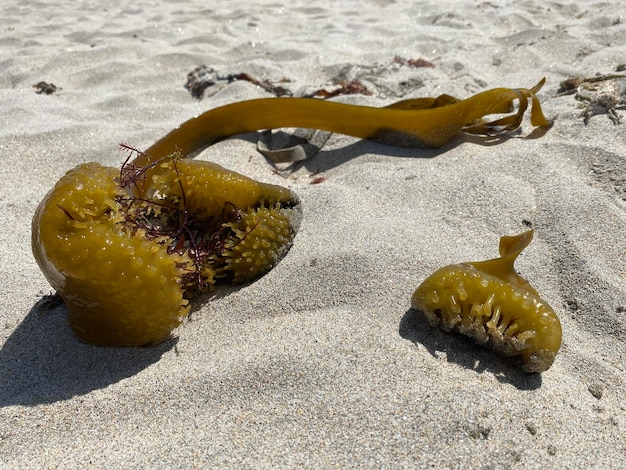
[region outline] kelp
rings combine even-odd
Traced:
[[[32,246],[34,257],[49,282],[65,301],[70,327],[81,340],[93,344],[111,346],[141,346],[161,342],[189,313],[189,299],[219,284],[234,285],[253,281],[271,269],[288,251],[299,225],[301,210],[298,197],[287,188],[258,182],[207,161],[179,159],[175,156],[168,156],[147,167],[139,167],[127,161],[120,170],[93,163],[82,164],[66,173],[39,205],[32,222]]]
[[[67,307],[70,325],[80,340],[101,345],[134,346],[153,344],[166,338],[188,313],[190,299],[220,283],[231,284],[250,282],[269,271],[288,252],[299,225],[302,210],[298,197],[287,188],[260,183],[209,162],[186,160],[215,142],[234,135],[261,129],[284,127],[313,128],[402,145],[440,147],[460,131],[494,136],[518,127],[529,104],[532,100],[531,123],[536,126],[549,126],[535,95],[544,81],[530,89],[494,88],[462,101],[449,95],[398,102],[383,109],[302,98],[259,99],[230,104],[207,112],[182,124],[144,152],[123,145],[131,154],[120,170],[93,163],[82,164],[67,173],[39,204],[32,222],[32,247],[35,258],[50,284],[59,292]],[[511,112],[515,101],[519,102],[516,113],[489,121],[486,116]]]
[[[559,319],[548,303],[543,300],[529,282],[515,271],[514,264],[520,254],[532,241],[534,231],[530,230],[517,235],[501,237],[499,247],[500,257],[484,261],[468,262],[446,266],[431,274],[416,290],[412,297],[412,308],[423,313],[431,326],[440,327],[446,331],[456,331],[472,338],[479,344],[484,345],[505,356],[516,356],[520,358],[523,370],[530,372],[544,372],[550,368],[561,346],[562,330]]]
[[[546,127],[552,124],[544,115],[536,94],[545,82],[545,78],[532,88],[496,88],[484,91],[466,99],[461,99],[445,94],[435,98],[423,98],[404,100],[382,108],[341,103],[305,98],[263,98],[233,103],[210,110],[185,122],[147,149],[136,163],[142,165],[177,152],[184,157],[192,157],[214,143],[235,135],[265,129],[289,127],[313,128],[404,147],[431,148],[441,147],[459,132],[489,136],[495,136],[518,128],[528,107],[532,103],[530,121],[533,126]],[[487,116],[514,112],[512,114],[492,120],[485,120]],[[517,110],[513,112],[516,100],[518,104]]]

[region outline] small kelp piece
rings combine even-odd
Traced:
[[[137,346],[152,344],[163,340],[187,315],[190,297],[220,282],[235,283],[249,282],[270,269],[284,256],[292,241],[300,221],[300,207],[298,197],[288,189],[255,181],[209,162],[181,160],[174,156],[155,160],[148,168],[126,163],[121,171],[94,163],[80,165],[67,173],[47,195],[37,208],[32,225],[32,244],[35,258],[51,285],[59,292],[67,307],[71,327],[81,340],[98,345]]]
[[[151,159],[158,159],[178,151],[185,157],[192,156],[214,143],[231,136],[256,130],[289,127],[299,127],[317,129],[340,133],[361,138],[381,141],[392,145],[414,147],[441,147],[460,131],[485,135],[496,135],[515,129],[520,125],[530,99],[532,103],[530,121],[533,126],[550,127],[551,123],[543,114],[536,94],[545,83],[544,79],[530,89],[493,88],[463,100],[447,95],[442,95],[437,98],[423,98],[402,101],[383,108],[354,105],[307,98],[268,98],[237,102],[210,110],[182,124],[148,149],[138,163],[144,164]],[[519,102],[517,112],[491,121],[484,121],[485,116],[512,112],[515,100]]]
[[[560,347],[562,331],[559,319],[549,305],[541,299],[535,289],[514,270],[514,261],[533,238],[533,230],[514,236],[503,236],[500,241],[500,258],[485,261],[456,264],[441,268],[430,276],[417,288],[412,298],[412,307],[423,313],[431,326],[438,326],[447,331],[455,330],[474,339],[477,343],[485,345],[505,356],[520,356],[523,370],[530,372],[542,372],[550,368]]]

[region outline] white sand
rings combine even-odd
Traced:
[[[626,124],[614,125],[605,114],[592,117],[585,127],[575,96],[557,96],[559,82],[569,77],[613,73],[626,59],[626,8],[609,6],[619,2],[345,1],[233,2],[165,2],[145,1],[65,2],[3,2],[0,8],[0,277],[0,466],[7,468],[290,467],[625,468],[626,456]],[[144,148],[193,115],[225,103],[270,95],[249,83],[236,82],[197,102],[183,88],[188,71],[204,63],[224,74],[245,72],[262,79],[288,78],[290,90],[322,88],[340,73],[361,79],[375,94],[342,99],[377,106],[403,98],[449,93],[463,98],[493,86],[530,87],[545,75],[548,83],[540,95],[546,114],[558,116],[554,127],[540,139],[513,138],[489,147],[459,138],[441,150],[399,149],[334,134],[321,153],[288,180],[274,174],[247,135],[218,144],[200,156],[264,181],[291,186],[301,197],[305,212],[302,226],[287,257],[265,277],[224,297],[201,305],[170,342],[151,349],[105,349],[82,344],[70,333],[64,307],[41,297],[52,292],[30,253],[30,220],[39,200],[67,170],[86,160],[117,167],[125,156],[116,147],[122,141]],[[517,267],[557,311],[564,329],[563,346],[551,370],[541,375],[528,375],[465,338],[431,329],[420,315],[409,311],[411,293],[428,274],[444,264],[495,257],[499,236],[526,230],[525,220],[535,228],[535,239],[522,256]],[[432,60],[434,69],[390,65],[395,55]],[[44,79],[63,89],[49,96],[36,94],[31,86]],[[327,180],[310,186],[310,174],[320,170]]]

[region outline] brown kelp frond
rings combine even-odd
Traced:
[[[443,267],[426,278],[413,294],[411,307],[422,312],[431,326],[438,326],[447,331],[455,331],[473,338],[477,343],[490,347],[503,356],[518,356],[521,360],[523,370],[534,373],[543,372],[551,367],[560,348],[562,339],[562,328],[556,313],[539,295],[529,282],[515,271],[514,264],[516,259],[533,238],[533,231],[529,230],[518,235],[501,237],[499,258],[482,261],[460,263]]]
[[[256,181],[211,162],[184,160],[176,153],[138,163],[147,154],[125,144],[121,147],[130,153],[121,170],[92,163],[82,164],[65,174],[38,206],[32,223],[32,245],[35,258],[52,287],[59,291],[67,307],[69,324],[80,339],[93,344],[115,346],[139,346],[153,344],[165,338],[183,321],[189,310],[189,299],[214,285],[250,282],[269,271],[288,251],[301,219],[300,199],[289,189]]]
[[[514,130],[520,126],[529,104],[529,98],[532,102],[530,121],[532,125],[537,127],[550,126],[552,122],[546,118],[542,111],[541,106],[536,94],[542,87],[545,82],[545,77],[530,89],[503,89],[500,96],[493,97],[490,114],[498,114],[510,111],[515,100],[519,101],[517,112],[511,115],[491,121],[487,121],[481,120],[478,124],[474,124],[461,128],[465,133],[476,134],[491,136]]]
[[[304,98],[267,98],[238,102],[210,110],[182,124],[152,146],[143,154],[138,154],[134,164],[140,166],[178,151],[185,158],[191,158],[207,147],[230,136],[265,129],[297,127],[324,130],[399,146],[425,148],[441,147],[460,131],[491,136],[514,130],[519,127],[530,100],[532,105],[531,122],[533,126],[550,126],[551,122],[544,116],[536,94],[545,83],[543,78],[538,84],[529,89],[494,88],[462,100],[449,95],[442,95],[436,98],[422,98],[402,101],[383,108],[379,108]],[[510,115],[489,121],[485,118],[492,115],[510,113],[516,101],[518,105],[517,111]]]

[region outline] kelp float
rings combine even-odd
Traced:
[[[187,159],[215,142],[233,135],[261,129],[285,127],[308,127],[405,146],[440,147],[460,131],[493,136],[519,127],[527,107],[532,102],[530,121],[533,126],[549,126],[535,93],[543,86],[543,80],[531,89],[494,88],[463,100],[448,95],[404,101],[381,109],[305,98],[271,98],[239,102],[213,109],[182,124],[144,152],[135,151],[120,170],[93,163],[82,164],[67,173],[39,204],[32,222],[32,243],[34,256],[47,279],[62,297],[67,307],[71,328],[82,341],[101,345],[134,346],[153,344],[164,339],[187,316],[189,299],[219,283],[248,283],[272,268],[288,251],[299,225],[301,206],[294,192],[278,186],[260,183],[211,163]],[[489,121],[484,117],[512,112],[516,100],[519,108],[512,114]]]

